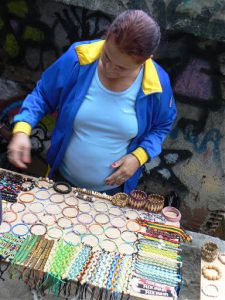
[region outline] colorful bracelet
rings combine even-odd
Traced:
[[[24,192],[20,194],[19,197],[19,201],[23,203],[29,203],[33,202],[35,198],[33,193],[29,192]],[[26,196],[31,196],[29,197],[27,198],[29,199],[23,199],[27,197]]]
[[[135,209],[143,209],[145,205],[147,199],[147,195],[144,191],[138,190],[134,190],[130,193],[129,202],[129,206]]]

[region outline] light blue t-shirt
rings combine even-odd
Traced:
[[[113,92],[104,87],[99,78],[97,69],[87,93],[74,121],[73,128],[73,133],[59,170],[63,177],[76,186],[99,191],[108,190],[118,186],[117,185],[111,186],[105,184],[105,179],[115,171],[112,167],[112,163],[123,157],[127,152],[127,148],[130,142],[137,134],[138,130],[138,126],[135,109],[135,105],[137,94],[141,86],[143,73],[143,67],[133,83],[127,90],[120,92]]]

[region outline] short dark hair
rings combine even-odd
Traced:
[[[161,36],[160,28],[157,22],[150,16],[142,10],[126,10],[118,15],[109,27],[106,35],[106,39],[113,38],[120,50],[128,54],[141,57],[146,59],[155,52],[159,45]]]

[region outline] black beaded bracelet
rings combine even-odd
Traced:
[[[71,192],[72,191],[72,187],[66,182],[55,182],[53,186],[53,189],[57,192],[63,194],[67,194]],[[62,189],[58,187],[61,186],[68,188],[66,189]]]
[[[35,186],[35,181],[31,178],[23,178],[21,186],[21,190],[25,192],[28,191],[32,190]],[[31,184],[27,187],[24,187],[23,184],[24,183],[29,183]]]

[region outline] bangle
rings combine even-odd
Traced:
[[[112,240],[108,239],[103,239],[100,244],[100,248],[103,250],[110,252],[114,252],[118,250],[117,244]]]
[[[78,205],[78,208],[80,212],[82,212],[87,213],[91,211],[92,207],[90,204],[91,203],[85,202],[82,203],[81,201],[83,200],[81,200]]]
[[[149,194],[146,200],[146,202],[144,208],[146,210],[150,212],[161,212],[164,206],[165,198],[164,196],[157,194]]]
[[[218,257],[218,258],[222,264],[225,264],[225,253],[220,253]]]
[[[75,234],[82,235],[86,234],[87,230],[87,227],[84,225],[80,223],[76,223],[75,225],[74,223],[73,230],[72,230]]]
[[[66,229],[71,228],[72,224],[72,223],[71,219],[64,217],[62,217],[58,219],[57,222],[58,226],[62,228],[62,229]]]
[[[98,246],[99,244],[99,239],[96,235],[92,234],[87,234],[85,235],[81,238],[81,239],[83,243],[89,246],[94,247]]]
[[[202,292],[205,296],[209,297],[216,298],[219,296],[219,290],[217,286],[213,284],[208,284],[206,285],[202,288]],[[215,289],[215,293],[210,293],[207,291],[209,288],[213,288]]]
[[[67,194],[71,192],[72,190],[72,188],[70,184],[66,182],[55,182],[53,186],[53,189],[57,192],[61,194]]]
[[[138,232],[142,229],[141,228],[140,224],[139,224],[136,222],[132,220],[129,220],[126,225],[126,227],[128,231]]]
[[[120,237],[121,237],[122,240],[127,243],[134,243],[136,242],[138,237],[136,232],[128,231],[130,230],[126,230],[122,232]]]
[[[147,196],[147,195],[144,191],[138,190],[134,190],[130,193],[129,202],[129,206],[136,209],[140,209],[144,208],[146,202]]]
[[[120,217],[115,217],[113,218],[112,218],[110,222],[113,227],[116,227],[121,228],[125,226],[126,226],[126,220],[124,218]]]
[[[106,203],[102,201],[97,201],[95,202],[94,202],[93,206],[96,211],[102,213],[106,212],[108,211],[108,207],[107,203]]]
[[[165,218],[167,220],[171,222],[179,222],[181,218],[181,214],[179,210],[174,207],[170,206],[169,206],[162,208],[162,214]]]
[[[29,192],[23,192],[25,193],[21,193],[19,196],[19,201],[23,203],[29,203],[33,202],[35,198],[33,193]],[[28,196],[28,199],[26,199],[26,196]]]
[[[65,198],[65,204],[69,206],[77,206],[79,202],[79,199],[72,195],[69,195],[69,196]]]
[[[61,238],[63,235],[63,230],[61,228],[55,227],[50,227],[52,228],[48,228],[47,232],[47,236],[52,239],[57,239],[57,240]]]
[[[37,223],[39,224],[33,224],[30,229],[30,233],[34,235],[38,235],[43,236],[46,234],[47,230],[46,226],[43,225],[43,224]]]
[[[209,266],[204,266],[202,269],[202,274],[206,279],[211,280],[218,280],[222,277],[222,273],[218,267],[213,265],[207,265]],[[213,270],[218,274],[216,275],[210,275],[207,271],[209,270]]]
[[[87,225],[92,223],[94,218],[93,217],[93,216],[88,213],[81,213],[79,214],[78,214],[77,218],[78,222],[82,224]]]
[[[62,213],[62,209],[60,205],[56,204],[48,204],[45,208],[45,212],[46,210],[47,214],[52,215],[57,215]]]
[[[11,227],[10,223],[8,223],[4,221],[1,223],[0,230],[0,232],[1,234],[10,232],[11,231]]]
[[[129,200],[129,196],[125,193],[117,193],[113,196],[112,197],[112,204],[120,207],[124,207],[128,205]]]
[[[216,244],[212,242],[207,242],[209,243],[205,243],[201,248],[201,253],[202,259],[208,262],[211,262],[215,260],[218,254],[219,249],[217,245],[218,244]]]
[[[104,233],[107,238],[111,239],[115,240],[113,239],[118,239],[121,235],[121,231],[116,227],[111,226],[106,228]]]
[[[88,229],[90,232],[91,233],[95,235],[102,235],[104,231],[104,229],[102,225],[98,224],[92,224],[90,225],[89,225]]]
[[[50,201],[55,204],[59,204],[64,202],[65,200],[65,195],[63,194],[56,193],[52,193],[49,198]],[[59,198],[61,197],[62,199]]]
[[[109,208],[109,214],[114,216],[119,217],[123,215],[123,210],[121,208],[114,206],[113,206]]]
[[[54,215],[50,215],[46,214],[45,216],[45,214],[41,216],[40,215],[39,220],[40,222],[47,226],[51,226],[56,223],[56,217]]]
[[[137,252],[137,251],[136,247],[130,244],[126,243],[120,243],[122,244],[118,245],[118,250],[120,254],[128,256],[132,255]]]
[[[78,213],[78,210],[74,207],[66,207],[64,208],[63,208],[62,212],[63,216],[67,217],[68,218],[73,218],[77,217]]]
[[[81,240],[80,236],[75,233],[72,231],[68,232],[64,235],[64,237],[63,238],[65,242],[70,244],[77,245],[79,244]]]
[[[12,203],[10,207],[11,210],[16,213],[20,213],[24,211],[25,211],[26,207],[27,206],[23,203],[19,203],[20,202],[16,203]]]
[[[26,224],[31,225],[35,224],[38,220],[38,218],[36,214],[28,212],[27,212],[23,214],[22,213],[21,220],[22,222]]]
[[[35,193],[35,198],[41,201],[44,201],[49,199],[50,195],[50,192],[46,189],[42,188]],[[41,198],[39,195],[40,193],[40,195],[43,194],[48,194],[46,195],[45,196],[45,197],[42,196]]]
[[[51,180],[47,177],[43,178],[45,177],[39,177],[39,178],[35,180],[35,183],[36,187],[40,188],[38,189],[43,189],[47,190],[53,187],[53,180]],[[45,183],[44,185],[42,184],[41,183],[41,182]],[[47,182],[47,187],[46,185]]]
[[[134,210],[130,209],[132,210],[127,210],[125,213],[125,217],[130,220],[135,220],[140,217],[140,215],[138,211]]]
[[[40,213],[44,211],[44,207],[43,203],[38,202],[35,202],[31,203],[28,207],[28,208],[31,213],[35,213],[36,214]]]
[[[35,185],[35,181],[31,178],[27,177],[28,178],[24,178],[23,177],[22,182],[20,186],[20,189],[25,192],[28,191],[29,191],[33,189]],[[30,184],[26,187],[23,186],[23,184],[27,184],[28,183]]]
[[[12,223],[16,221],[18,216],[17,213],[13,212],[15,211],[8,210],[10,211],[6,211],[3,216],[3,221],[7,223]]]
[[[99,224],[104,225],[108,223],[109,223],[110,219],[109,216],[103,213],[99,213],[97,214],[96,214],[94,218],[95,222]]]
[[[29,229],[28,225],[23,223],[20,223],[15,225],[11,228],[11,232],[16,235],[20,236],[24,236],[28,234],[29,233]]]

